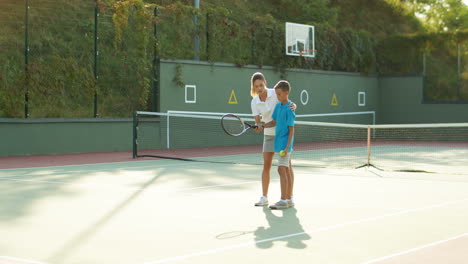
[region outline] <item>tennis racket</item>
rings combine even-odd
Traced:
[[[222,127],[226,134],[230,135],[231,136],[239,136],[245,133],[247,130],[252,129],[256,129],[257,127],[256,125],[252,125],[246,122],[245,122],[239,117],[233,114],[226,114],[222,117],[221,121]]]

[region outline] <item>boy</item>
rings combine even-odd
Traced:
[[[267,128],[276,126],[276,133],[274,145],[274,152],[281,152],[278,161],[278,172],[280,176],[281,194],[281,200],[269,207],[272,209],[285,209],[293,206],[293,202],[291,200],[293,185],[293,181],[291,169],[291,155],[294,138],[294,129],[295,113],[291,110],[289,106],[292,102],[288,99],[291,88],[289,82],[282,80],[277,83],[274,88],[279,102],[276,105],[272,115],[273,120],[262,126]]]

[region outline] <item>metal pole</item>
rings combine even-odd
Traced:
[[[25,52],[24,50],[25,56],[25,95],[24,93],[25,101],[25,118],[29,118],[29,7],[29,0],[26,0],[26,5],[25,9],[26,14],[25,23]]]
[[[99,40],[98,34],[99,10],[98,5],[98,1],[96,0],[95,13],[95,18],[94,39],[94,77],[95,81],[94,86],[95,84],[94,91],[94,118],[98,118],[98,94],[97,90],[98,76],[98,57],[99,53],[98,46],[98,38]]]
[[[461,45],[462,44],[458,43],[458,65],[457,80],[458,78],[457,87],[457,96],[458,100],[460,100],[461,94],[461,88],[462,84],[461,79]]]
[[[133,148],[133,157],[134,159],[137,158],[138,137],[138,116],[137,112],[134,112],[133,119],[133,138],[132,142]]]
[[[160,111],[159,98],[159,92],[160,94],[159,87],[159,65],[160,61],[159,60],[159,56],[157,28],[157,24],[155,22],[154,25],[154,33],[153,38],[154,36],[153,42],[154,40],[153,47],[153,80],[152,84],[153,94],[153,109],[151,110],[158,112]],[[158,14],[158,8],[154,7],[154,15],[155,21]]]
[[[424,51],[423,56],[423,76],[426,76],[426,51]]]
[[[369,167],[371,163],[370,164],[371,154],[371,128],[369,125],[368,129],[367,138],[367,148],[368,152],[367,163],[367,167]]]
[[[206,52],[206,60],[209,61],[210,61],[211,58],[210,53],[210,26],[209,28],[210,22],[210,15],[207,11],[206,18]]]
[[[251,64],[256,64],[256,27],[255,22],[252,22],[251,25],[252,25],[251,40]]]
[[[194,43],[194,60],[199,60],[199,38],[198,33],[199,35],[198,28],[198,15],[199,14],[195,13],[194,18],[194,26],[195,30]],[[194,7],[195,9],[199,9],[200,8],[199,3],[200,5],[200,1],[198,0],[194,0]]]

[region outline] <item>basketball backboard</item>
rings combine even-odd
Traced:
[[[286,55],[295,56],[301,56],[314,58],[316,54],[315,41],[314,26],[309,25],[286,22],[286,28],[285,32],[286,36]]]

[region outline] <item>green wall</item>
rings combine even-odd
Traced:
[[[423,103],[423,84],[424,86],[423,76],[419,75],[411,76],[381,76],[379,79],[379,102],[377,118],[377,123],[382,124],[397,124],[420,123],[449,123],[468,122],[468,104],[427,103]]]
[[[124,151],[131,150],[132,122],[130,119],[34,119],[30,120],[16,119],[0,119],[0,156],[26,155],[47,154],[73,153],[115,151]]]
[[[269,87],[273,87],[279,80],[284,79],[290,81],[292,88],[290,99],[298,105],[297,114],[305,114],[369,111],[374,111],[378,103],[378,76],[365,76],[358,74],[320,71],[288,70],[282,78],[280,72],[276,71],[271,67],[260,68],[252,66],[237,67],[231,64],[218,64],[214,65],[202,62],[161,61],[160,111],[164,112],[169,110],[238,113],[251,113],[250,79],[253,73],[260,71],[265,75]],[[179,65],[181,80],[185,85],[196,85],[196,103],[185,103],[185,87],[177,86],[174,80],[177,70],[177,65]],[[358,106],[358,92],[366,92],[366,106]],[[308,93],[308,104],[301,104],[301,93],[303,93],[302,102],[306,99],[303,90]],[[236,104],[229,104],[233,90],[237,100]],[[331,105],[333,94],[336,94],[337,105]]]

